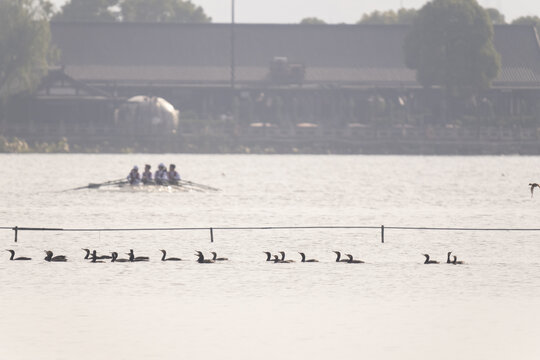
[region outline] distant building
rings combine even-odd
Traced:
[[[70,79],[78,94],[50,94],[54,81],[48,79],[35,100],[31,121],[58,121],[68,114],[72,119],[62,119],[64,123],[80,121],[113,124],[115,108],[126,99],[140,95],[163,97],[179,109],[181,119],[231,119],[240,127],[257,123],[294,132],[297,128],[308,129],[313,125],[326,129],[352,129],[379,124],[422,125],[441,122],[440,111],[432,100],[440,96],[439,90],[423,90],[415,79],[415,72],[405,66],[402,51],[407,25],[295,25],[236,24],[188,24],[110,23],[51,23],[52,39],[62,55],[56,77]],[[496,124],[500,118],[536,127],[540,124],[540,47],[538,35],[533,26],[495,25],[495,47],[501,55],[502,68],[492,87],[471,109],[471,116],[481,117]],[[88,111],[86,103],[90,104],[95,113],[82,114]],[[70,110],[74,105],[77,117]]]

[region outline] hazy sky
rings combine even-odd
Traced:
[[[376,10],[397,9],[401,7],[412,8],[419,8],[428,1],[424,0],[288,0],[235,0],[236,6],[236,21],[244,23],[296,23],[306,17],[317,17],[329,23],[354,23],[361,18],[362,14]],[[478,0],[483,7],[493,7],[498,9],[506,16],[507,22],[522,15],[535,15],[540,16],[540,0]],[[232,0],[190,0],[195,4],[201,6],[207,15],[211,16],[214,22],[229,22],[231,17],[230,5]],[[52,0],[57,6],[61,6],[67,0]]]

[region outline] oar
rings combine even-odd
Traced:
[[[185,191],[193,190],[199,192],[204,192],[204,190],[198,187],[193,186],[188,184],[184,184],[178,183],[180,184],[171,184],[168,186],[174,187],[172,188],[179,189]]]
[[[177,183],[173,183],[165,182],[161,184],[155,184],[153,185],[160,186],[169,187],[180,190],[185,191],[193,190],[199,192],[204,192],[204,190],[198,187],[189,184],[183,183],[180,181],[175,182]]]
[[[213,191],[220,191],[220,189],[216,188],[206,185],[197,183],[190,181],[184,180],[180,180],[182,181],[178,182],[186,185],[195,186],[205,189]]]
[[[103,184],[89,184],[89,186],[92,185],[90,188],[99,188],[99,187],[119,185],[127,184],[130,183],[126,180],[117,180],[119,181]]]
[[[126,182],[126,180],[122,178],[123,179],[112,180],[101,183],[89,183],[88,185],[74,188],[65,190],[63,191],[71,191],[85,189],[93,189],[98,188],[102,186],[113,185],[120,184],[124,182]]]
[[[173,189],[181,191],[186,192],[190,190],[192,190],[191,189],[185,186],[178,184],[168,184],[170,185],[165,185]],[[199,189],[198,189],[195,191],[203,191]]]

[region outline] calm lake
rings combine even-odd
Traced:
[[[509,231],[385,230],[385,244],[381,243],[381,229],[310,229],[215,230],[212,244],[209,230],[115,231],[19,231],[17,244],[12,230],[1,229],[0,359],[209,359],[217,356],[227,359],[359,359],[540,359],[540,231]],[[540,191],[532,197],[527,183],[540,181],[540,157],[490,157],[219,155],[138,154],[120,155],[0,154],[0,227],[44,227],[68,229],[351,226],[497,228],[540,228]],[[126,177],[133,165],[151,164],[154,171],[158,163],[175,163],[183,179],[220,188],[220,192],[140,191],[111,187],[65,191],[80,186]],[[136,263],[88,263],[81,248],[97,249],[98,253],[118,252],[123,259],[130,248],[151,261]],[[195,250],[227,257],[231,260],[213,264],[197,264]],[[266,263],[263,251],[284,252],[296,263],[282,264]],[[336,263],[333,249],[352,254],[366,264]],[[66,263],[45,263],[44,249],[69,257]],[[159,249],[188,261],[161,263]],[[33,257],[32,261],[10,261],[6,249],[15,249],[16,255]],[[465,265],[445,265],[447,251],[452,251]],[[299,250],[319,263],[300,263]],[[423,265],[425,252],[442,264]]]

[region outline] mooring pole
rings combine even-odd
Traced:
[[[214,241],[213,232],[213,228],[210,228],[210,239],[213,244]]]
[[[384,225],[381,225],[381,242],[384,243]]]
[[[18,240],[18,226],[16,226],[13,228],[14,232],[14,242],[17,242]]]

